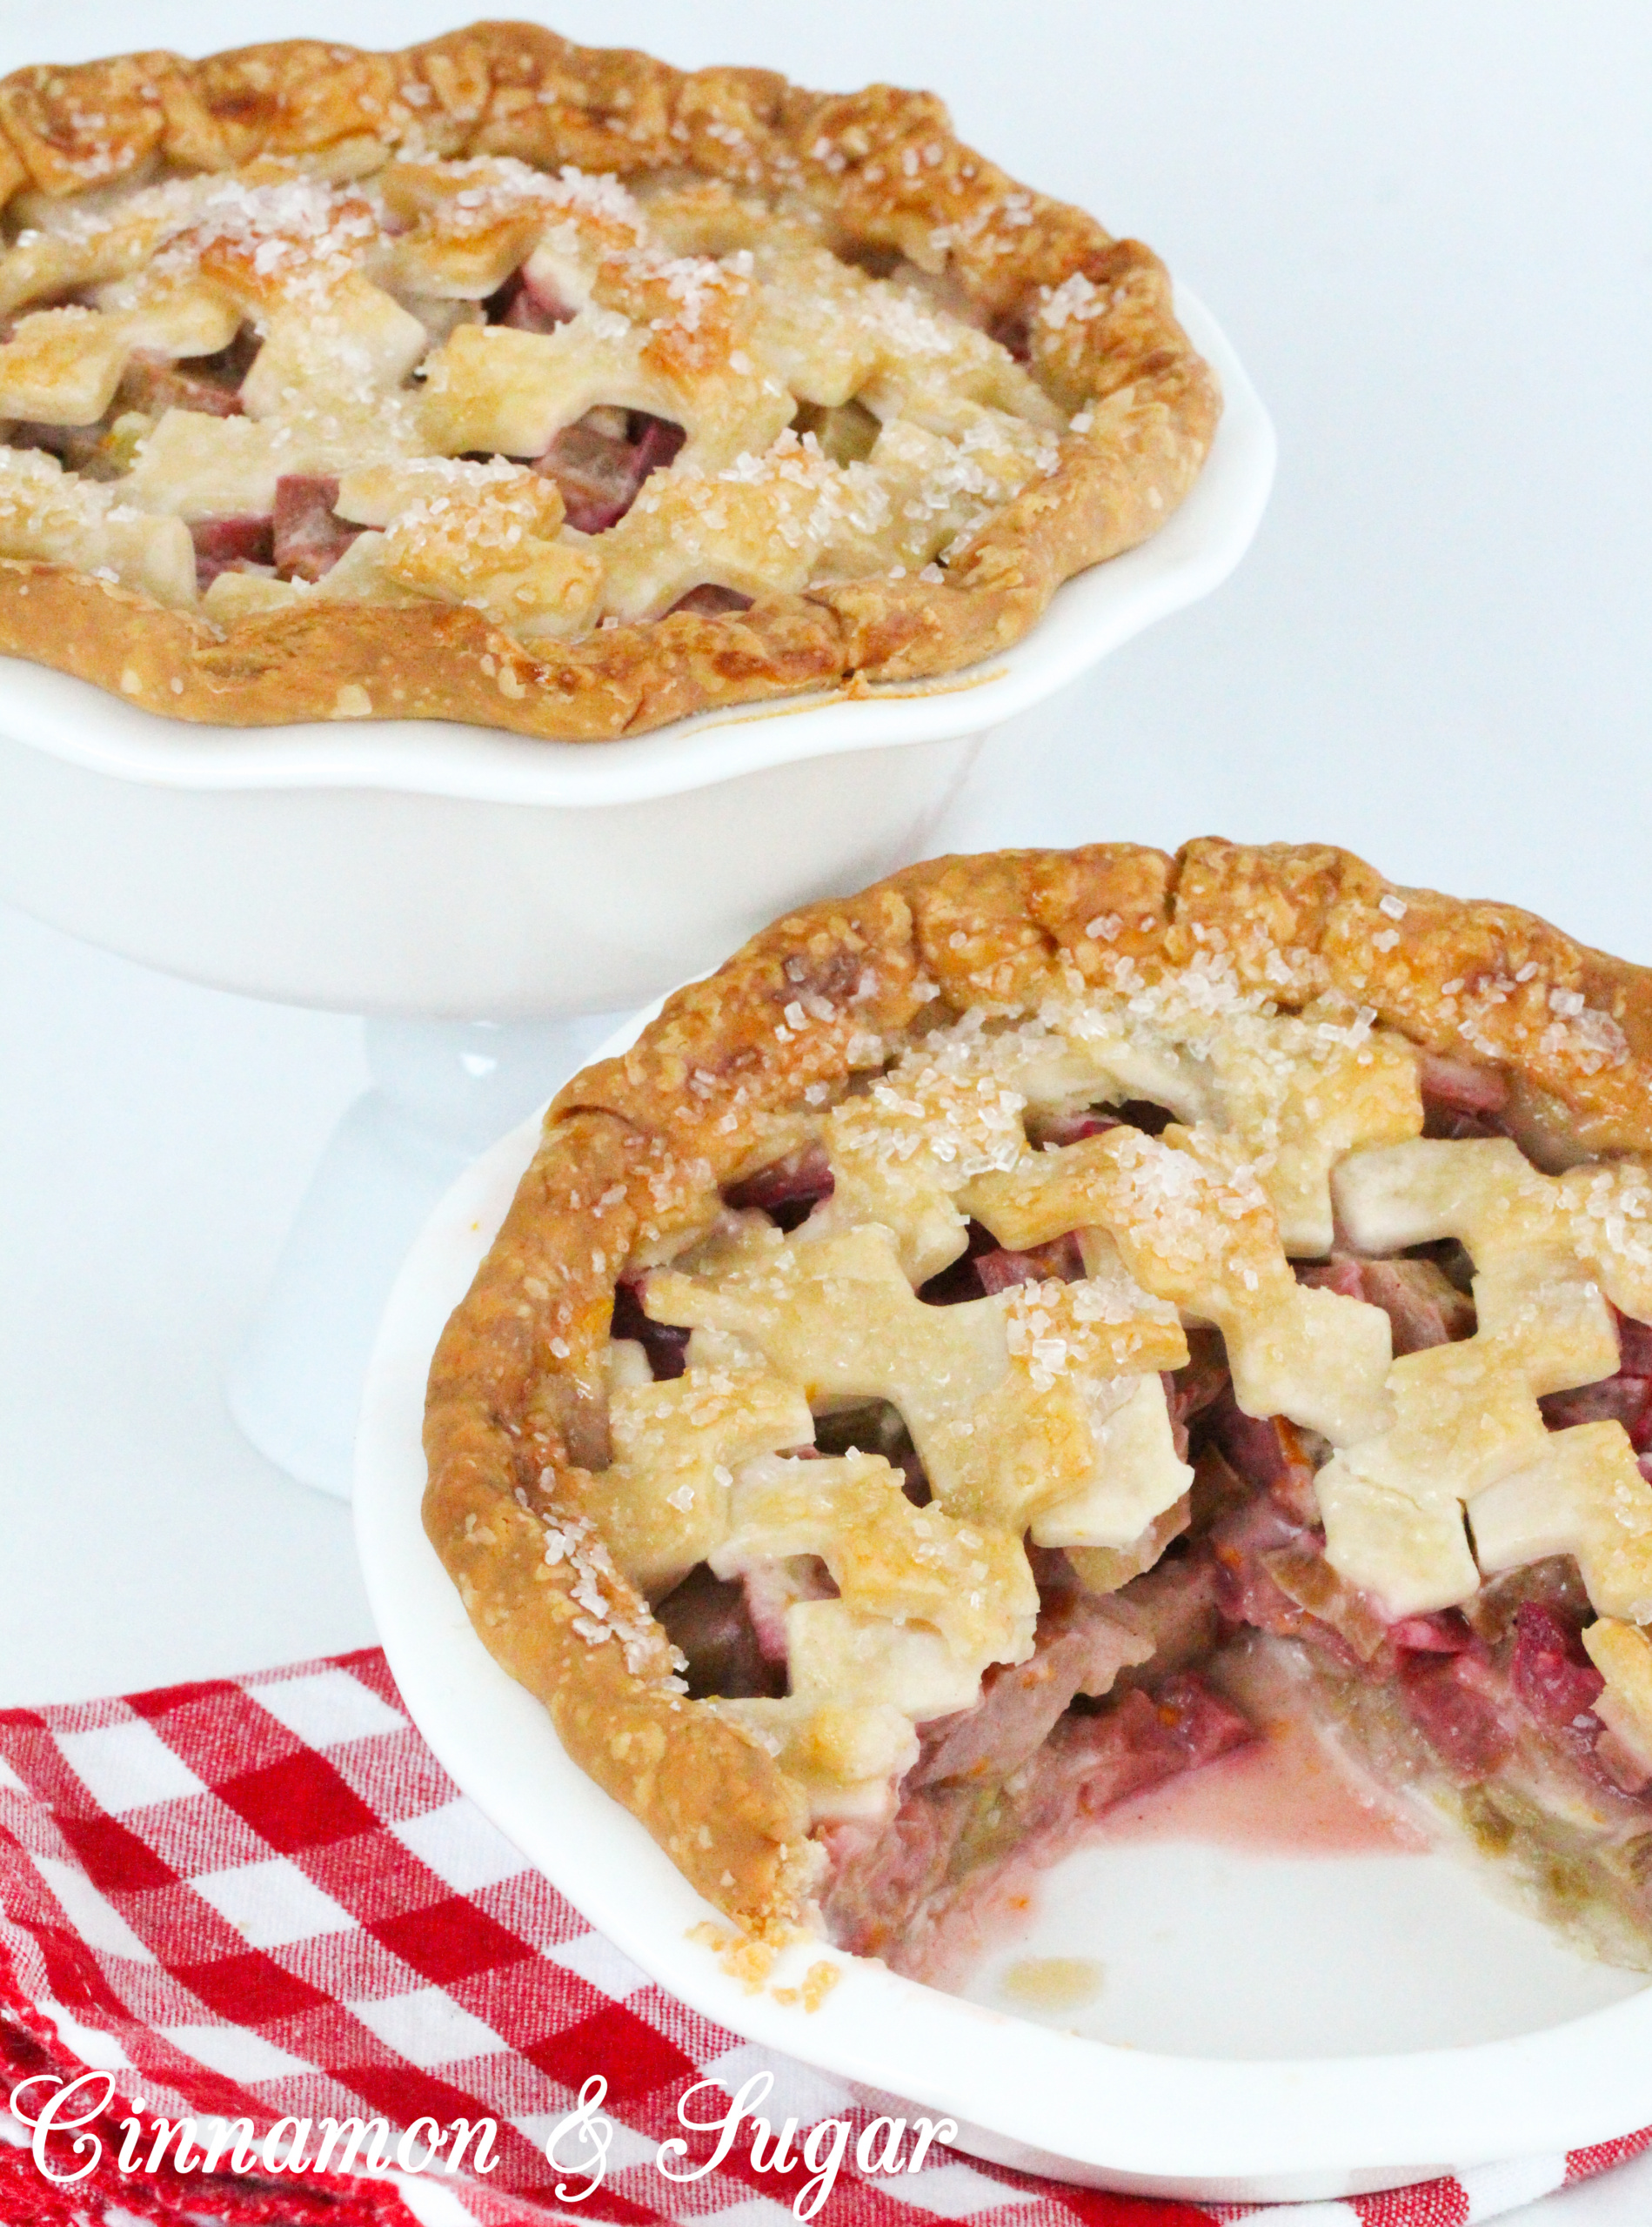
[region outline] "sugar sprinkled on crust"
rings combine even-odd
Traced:
[[[623,1606],[623,1586],[607,1547],[591,1521],[578,1517],[558,1518],[545,1513],[541,1517],[545,1533],[544,1563],[552,1568],[565,1562],[574,1575],[571,1595],[582,1613],[573,1624],[580,1637],[594,1647],[617,1640],[629,1670],[640,1677],[656,1667],[662,1655],[662,1639],[658,1627],[645,1613],[639,1614]],[[674,1647],[663,1649],[674,1674],[686,1667],[683,1656]],[[674,1675],[663,1682],[670,1690],[686,1691],[686,1686]]]

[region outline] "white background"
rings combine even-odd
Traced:
[[[1020,176],[1152,242],[1222,321],[1277,420],[1281,469],[1270,516],[1237,579],[996,739],[943,833],[946,848],[1128,837],[1170,845],[1196,833],[1346,842],[1400,879],[1528,903],[1595,943],[1652,960],[1647,833],[1649,514],[1652,516],[1652,20],[1629,6],[1227,4],[981,4],[981,0],[770,0],[764,8],[568,0],[554,20],[576,38],[643,44],[679,62],[758,61],[823,86],[881,77],[941,90],[963,132]],[[238,1440],[217,1386],[327,1133],[365,1078],[351,1020],[264,1006],[154,976],[0,910],[0,1705],[238,1670],[371,1640],[344,1508],[287,1483]],[[69,58],[137,40],[202,50],[202,10],[151,5],[139,26],[103,6],[24,11],[0,12],[0,59]],[[223,38],[317,30],[387,45],[450,26],[451,6],[309,3],[216,12]],[[1537,2207],[1542,2227],[1626,2227],[1652,2212],[1652,2168]]]

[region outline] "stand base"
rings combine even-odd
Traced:
[[[621,1020],[610,1014],[509,1023],[371,1020],[363,1024],[372,1087],[346,1112],[331,1137],[299,1207],[267,1294],[224,1380],[230,1413],[244,1435],[271,1462],[304,1483],[347,1500],[351,1494],[354,1439],[361,1388],[384,1306],[408,1248],[445,1191],[483,1147],[545,1101]]]

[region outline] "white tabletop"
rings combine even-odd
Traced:
[[[879,77],[940,85],[965,131],[1020,174],[1151,240],[1221,319],[1277,418],[1282,461],[1272,515],[1236,581],[994,740],[940,835],[944,847],[1222,833],[1346,842],[1400,879],[1524,902],[1625,956],[1652,958],[1643,756],[1652,698],[1644,647],[1652,455],[1647,406],[1652,19],[1622,7],[1395,4],[1360,14],[1289,0],[1222,10],[1173,0],[1131,12],[1064,0],[1013,9],[980,0],[775,0],[759,11],[720,0],[566,0],[556,19],[572,36],[646,44],[682,62],[749,58],[820,84]],[[0,1704],[71,1697],[240,1669],[371,1641],[344,1508],[288,1483],[238,1439],[217,1388],[325,1135],[365,1079],[357,1027],[347,1020],[259,1006],[158,977],[0,913],[0,1154],[10,1174],[0,1229],[0,1500],[6,1542]],[[1519,2215],[1545,2227],[1629,2227],[1652,2210],[1652,2162]],[[452,0],[357,1],[348,27],[364,43],[445,28]],[[60,58],[98,49],[110,11],[82,0],[53,14],[50,41]],[[316,5],[266,0],[247,36],[337,23]],[[150,7],[144,40],[191,44],[181,9]]]

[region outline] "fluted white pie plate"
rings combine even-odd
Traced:
[[[387,1656],[411,1715],[457,1783],[597,1928],[660,1984],[729,2029],[815,2069],[822,2112],[835,2090],[892,2097],[959,2122],[958,2147],[1008,2165],[1134,2192],[1234,2202],[1338,2197],[1506,2160],[1537,2160],[1531,2192],[1553,2184],[1541,2161],[1652,2121],[1652,1993],[1639,1978],[1574,1958],[1542,1929],[1491,1899],[1466,1869],[1445,1856],[1289,1856],[1155,1841],[1086,1851],[1044,1877],[1038,1924],[1016,1953],[1097,1955],[1105,1971],[1098,2004],[1053,2025],[1012,2012],[996,1985],[1006,1959],[989,1960],[966,2001],[896,1976],[878,1962],[833,1954],[841,1978],[814,2014],[746,1990],[690,1933],[711,1912],[639,1825],[568,1761],[543,1709],[496,1666],[479,1642],[420,1524],[424,1387],[435,1341],[491,1242],[538,1134],[533,1120],[507,1134],[458,1181],[422,1233],[391,1294],[367,1381],[357,1448],[355,1520],[368,1591]],[[823,1949],[789,1950],[770,1985],[792,1984]],[[631,1041],[634,1022],[605,1052]]]

